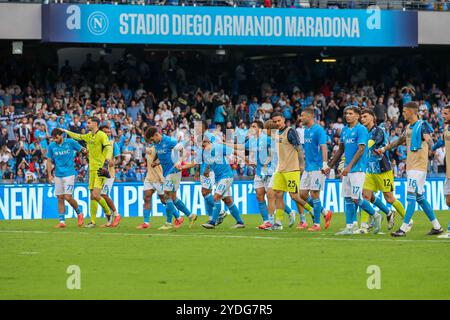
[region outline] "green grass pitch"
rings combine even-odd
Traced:
[[[199,225],[207,220],[202,215],[191,230],[186,225],[175,231],[157,231],[163,221],[162,217],[152,218],[152,229],[138,230],[134,227],[143,220],[136,218],[124,218],[118,228],[78,229],[75,220],[67,220],[68,226],[65,230],[54,229],[55,220],[27,221],[0,221],[0,299],[237,299],[450,299],[450,240],[424,236],[431,228],[423,213],[416,213],[414,229],[406,238],[394,239],[387,234],[371,235],[337,236],[333,234],[344,226],[344,217],[341,213],[334,216],[331,228],[318,234],[311,234],[294,228],[276,232],[256,230],[261,218],[257,215],[243,216],[248,228],[239,230],[229,229],[234,221],[230,215],[221,226],[214,230],[205,230]],[[68,290],[66,283],[71,274],[66,273],[70,265],[80,266],[80,290]],[[370,276],[366,269],[372,265],[380,267],[380,289],[368,289],[367,283]],[[446,211],[437,213],[440,221],[446,227],[450,214]],[[382,232],[387,232],[385,220]],[[401,223],[397,218],[396,227]]]

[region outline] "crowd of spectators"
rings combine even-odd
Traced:
[[[115,142],[121,152],[116,177],[118,181],[139,181],[145,177],[146,170],[144,158],[145,146],[142,133],[147,125],[156,125],[165,133],[183,142],[195,120],[206,120],[212,131],[223,132],[225,128],[231,130],[234,136],[246,136],[252,120],[266,121],[274,111],[283,112],[289,126],[297,128],[301,137],[302,127],[299,118],[301,111],[310,105],[314,108],[317,121],[326,129],[330,154],[336,153],[340,131],[344,125],[343,110],[348,105],[372,108],[377,116],[377,121],[388,133],[390,142],[397,140],[405,127],[402,117],[402,106],[413,99],[419,103],[421,117],[430,122],[435,130],[433,137],[435,141],[441,138],[443,122],[439,111],[450,101],[450,63],[436,59],[425,59],[421,56],[391,57],[385,55],[358,58],[352,57],[339,59],[335,64],[316,63],[297,58],[271,58],[263,60],[240,59],[236,62],[210,59],[198,53],[188,57],[183,53],[169,53],[159,60],[152,53],[140,58],[125,53],[121,60],[113,64],[101,58],[95,62],[89,53],[78,71],[68,61],[60,68],[26,64],[17,58],[0,62],[0,181],[6,183],[46,182],[46,153],[53,128],[62,128],[81,133],[86,132],[86,123],[89,116],[98,116],[104,125],[111,127]],[[406,147],[399,147],[391,156],[396,178],[405,175]],[[430,158],[430,174],[443,173],[445,151],[440,147]],[[75,161],[79,173],[78,181],[87,181],[88,161],[82,154]],[[232,166],[236,176],[250,177],[255,173],[252,166],[235,163]],[[182,172],[187,177],[194,172]]]

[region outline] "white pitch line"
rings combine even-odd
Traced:
[[[376,242],[388,242],[393,243],[393,242],[416,243],[450,243],[450,240],[428,240],[406,239],[374,239],[352,238],[346,236],[333,238],[327,237],[289,237],[267,236],[251,236],[227,234],[220,234],[216,235],[212,234],[192,233],[188,234],[176,234],[175,232],[158,234],[150,233],[115,233],[107,232],[101,233],[79,232],[63,231],[65,232],[56,232],[28,230],[0,230],[0,233],[14,233],[37,234],[70,234],[102,236],[102,235],[115,236],[125,236],[148,237],[165,237],[169,238],[184,237],[193,237],[216,238],[230,238],[241,239],[274,240],[272,239],[281,240],[309,240],[342,241]]]

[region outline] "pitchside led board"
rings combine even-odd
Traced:
[[[24,220],[57,218],[57,200],[54,194],[54,186],[46,184],[36,185],[3,185],[0,189],[0,220]],[[110,195],[119,211],[124,217],[137,217],[143,215],[143,183],[116,183]],[[232,188],[232,196],[240,211],[244,214],[258,214],[259,212],[252,181],[236,181]],[[193,182],[182,182],[178,195],[192,212],[199,215],[204,214],[204,202],[201,192],[201,184]],[[335,212],[343,212],[344,206],[344,199],[340,195],[341,180],[327,180],[321,198],[326,207]],[[444,191],[444,179],[429,178],[426,182],[425,187],[426,196],[434,210],[446,210]],[[86,216],[89,209],[89,198],[86,184],[76,184],[74,190],[74,196]],[[396,189],[395,194],[402,203],[406,203],[406,179],[396,179],[395,183]],[[152,216],[161,216],[165,213],[165,209],[155,194],[152,200]],[[66,218],[76,217],[73,209],[68,205]],[[295,209],[291,199],[287,197],[285,201]],[[102,215],[100,207],[97,216]]]
[[[298,9],[219,7],[146,6],[130,5],[97,5],[51,4],[42,6],[42,39],[46,42],[92,43],[143,44],[253,45],[302,46],[343,46],[366,47],[412,47],[418,45],[418,16],[416,11],[402,11],[371,9],[363,10],[315,9]]]

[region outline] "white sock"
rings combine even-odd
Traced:
[[[370,226],[366,223],[361,223],[361,228],[368,229],[369,227]]]
[[[276,220],[276,224],[281,225],[282,225],[282,222],[280,220]]]
[[[355,224],[347,224],[347,228],[350,229],[352,229],[354,225]]]
[[[431,221],[432,225],[435,230],[437,230],[441,229],[441,226],[437,219],[433,219],[435,220]]]
[[[322,210],[322,215],[325,216],[327,215],[328,211],[328,209],[327,211],[324,207]]]

